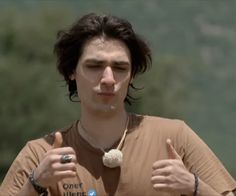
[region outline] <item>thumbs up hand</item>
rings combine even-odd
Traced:
[[[170,139],[167,139],[166,142],[168,154],[168,157],[171,159],[181,160],[182,162],[182,159],[176,151],[174,147],[172,146],[171,141]]]
[[[76,163],[77,161],[75,152],[73,148],[69,147],[62,147],[63,143],[63,138],[61,132],[56,132],[54,136],[55,137],[54,142],[52,146],[52,149],[48,151],[45,155],[45,156],[34,171],[34,178],[39,185],[46,188],[65,178],[75,177],[76,175]]]
[[[154,189],[158,191],[162,191],[171,193],[186,194],[186,195],[191,194],[194,192],[194,178],[193,174],[188,171],[185,166],[180,156],[172,145],[171,140],[167,138],[166,143],[166,147],[168,154],[168,159],[164,160],[156,161],[153,165],[153,170],[151,180]]]
[[[62,146],[63,140],[62,136],[60,132],[56,132],[55,135],[54,143],[53,144],[53,148],[60,148]]]

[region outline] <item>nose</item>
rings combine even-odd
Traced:
[[[111,86],[113,86],[115,84],[115,80],[112,68],[110,66],[106,66],[108,67],[104,67],[106,68],[104,69],[102,77],[101,82],[102,85]]]

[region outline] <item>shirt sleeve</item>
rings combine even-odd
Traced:
[[[35,148],[40,148],[40,146],[36,146],[36,147],[30,142],[28,142],[25,146],[20,152],[13,162],[6,175],[2,183],[0,190],[0,194],[4,193],[4,196],[14,196],[21,188],[24,184],[28,178],[29,173],[37,167],[39,163],[39,157],[35,150]]]
[[[227,191],[234,191],[236,188],[236,183],[232,176],[228,172],[224,167],[220,161],[207,145],[199,137],[195,132],[184,123],[183,122],[182,133],[182,137],[184,138],[183,147],[184,154],[183,158],[183,162],[190,172],[195,173],[202,180],[209,185],[219,193],[223,193]]]

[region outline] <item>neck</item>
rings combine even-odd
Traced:
[[[81,127],[77,127],[82,137],[89,143],[93,146],[99,148],[105,149],[109,148],[117,141],[121,138],[126,128],[127,124],[128,115],[126,111],[124,110],[121,112],[119,112],[107,115],[100,116],[81,112],[81,115],[80,122],[84,130],[82,132]]]

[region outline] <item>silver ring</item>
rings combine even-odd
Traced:
[[[72,161],[72,157],[66,154],[64,155],[62,155],[60,159],[60,163],[65,164],[66,163],[70,163]]]

